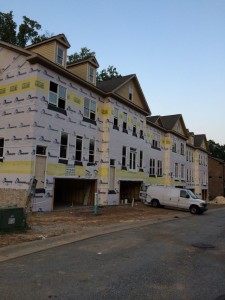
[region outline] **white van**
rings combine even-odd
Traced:
[[[198,198],[192,191],[185,189],[178,188],[165,186],[150,186],[150,184],[147,188],[146,194],[146,198],[145,202],[152,205],[152,207],[166,206],[171,207],[188,210],[193,214],[200,214],[207,210],[207,205],[206,201],[203,200]]]

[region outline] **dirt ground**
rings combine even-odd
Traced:
[[[159,220],[163,217],[179,217],[179,214],[184,213],[180,211],[170,209],[160,208],[155,209],[140,202],[136,202],[133,207],[130,205],[125,205],[105,207],[99,208],[98,214],[94,216],[93,207],[66,208],[49,212],[45,212],[29,213],[27,217],[27,221],[29,229],[24,232],[8,233],[0,234],[0,247],[3,247],[20,243],[62,235],[68,233],[78,232],[81,228],[101,226],[112,224],[116,224],[133,221],[150,219],[155,220]],[[219,208],[220,206],[216,205],[216,206],[211,205],[210,209],[214,207]],[[188,214],[190,212],[184,212]]]

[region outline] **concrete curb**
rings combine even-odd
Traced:
[[[174,211],[174,215],[170,216],[159,216],[154,219],[139,221],[128,221],[123,223],[92,227],[83,228],[78,232],[66,234],[61,235],[40,240],[30,241],[32,242],[26,242],[6,247],[0,248],[0,262],[2,262],[19,257],[42,251],[53,248],[95,237],[96,236],[122,231],[130,229],[149,225],[171,221],[181,219],[192,217],[192,215],[187,212],[186,213],[179,211]],[[216,208],[211,208],[210,211],[218,210]],[[219,210],[225,210],[225,208],[220,207]]]
[[[174,220],[175,219],[192,217],[190,214],[185,215],[181,215],[177,213],[173,216],[160,216],[156,219],[147,220],[139,221],[128,221],[125,223],[106,225],[100,227],[82,228],[79,232],[71,233],[39,240],[32,241],[4,247],[0,249],[0,262],[2,262],[19,257],[42,251],[67,244],[95,237],[96,236],[122,231],[130,229],[149,225],[159,223],[161,223]],[[178,215],[176,218],[176,214]]]

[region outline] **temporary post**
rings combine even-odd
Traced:
[[[98,193],[95,193],[94,196],[94,215],[97,215],[98,213]]]

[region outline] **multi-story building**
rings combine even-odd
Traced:
[[[208,159],[208,172],[209,180],[208,184],[209,184],[208,188],[209,192],[209,200],[212,200],[218,196],[225,196],[225,161],[222,160],[211,156],[209,156]]]
[[[37,181],[36,188],[32,203],[32,210],[51,210],[58,205],[94,205],[94,193],[98,194],[99,205],[118,205],[122,199],[138,199],[141,183],[161,184],[188,187],[203,197],[207,198],[207,150],[205,136],[191,136],[187,130],[181,115],[149,117],[151,112],[135,74],[117,78],[102,82],[96,82],[97,59],[93,57],[66,65],[67,50],[70,46],[65,36],[61,34],[23,49],[0,41],[0,193],[1,197],[0,205],[13,205],[24,206],[27,200],[30,185],[34,177]]]

